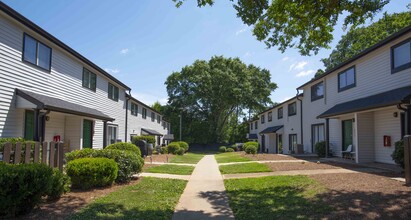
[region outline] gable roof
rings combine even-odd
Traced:
[[[67,45],[46,31],[25,17],[1,1],[0,2],[0,11],[2,11],[17,21],[30,29],[45,38],[66,51],[83,62],[95,69],[108,78],[113,81],[127,90],[130,90],[130,88],[119,80],[95,64]]]
[[[298,95],[284,101],[271,107],[267,109],[262,112],[258,113],[257,115],[263,114],[276,108],[279,107],[284,104],[288,102],[294,100],[292,99],[297,99],[299,97],[303,97],[304,95],[305,94],[302,93],[298,94]],[[255,119],[258,120],[258,119],[259,118]]]
[[[163,115],[151,107],[141,101],[126,93],[126,97],[130,99],[135,102],[136,102],[140,104],[146,108],[147,108],[156,113],[162,116]]]
[[[283,128],[283,125],[281,125],[277,126],[269,127],[260,132],[260,134],[273,133],[275,133],[282,128]]]
[[[316,77],[305,83],[296,89],[300,89],[305,86],[316,81],[321,79],[339,69],[368,54],[391,42],[391,41],[395,40],[411,31],[411,25],[408,26],[393,34],[370,47],[366,49],[354,56],[343,62],[335,67]]]

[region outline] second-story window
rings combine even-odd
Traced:
[[[155,113],[153,112],[151,112],[151,121],[154,122],[155,120]]]
[[[119,97],[119,88],[115,86],[110,83],[108,83],[108,98],[109,98],[115,101],[118,101]]]
[[[392,73],[394,73],[411,67],[411,41],[407,39],[407,41],[401,43],[391,48],[391,65]]]
[[[250,123],[250,130],[253,130],[253,123]]]
[[[164,120],[162,123],[163,129],[166,129],[166,122]]]
[[[147,110],[148,109],[144,108],[142,110],[142,118],[145,119],[147,118]]]
[[[255,126],[254,124],[255,129],[258,129],[258,121],[255,121]]]
[[[278,110],[278,119],[282,119],[283,117],[283,107],[279,107],[281,108],[278,108],[277,112]]]
[[[323,82],[321,82],[317,84],[312,86],[311,89],[311,101],[314,101],[320,99],[324,97],[324,89]]]
[[[96,74],[93,73],[85,68],[83,68],[82,85],[84,87],[89,89],[93,91],[96,91]]]
[[[350,68],[338,74],[338,86],[339,92],[346,90],[350,88],[355,87],[355,67],[350,67]]]
[[[161,116],[159,115],[157,115],[157,123],[160,124],[161,118]]]
[[[52,70],[51,69],[51,56],[52,52],[51,48],[40,42],[30,36],[26,34],[24,34],[23,51],[23,61],[25,61],[37,66],[48,71]]]
[[[269,112],[268,115],[268,122],[271,122],[272,120],[272,112]]]
[[[288,116],[296,115],[296,110],[297,112],[296,106],[296,102],[294,102],[288,105]]]
[[[137,116],[138,114],[138,105],[133,103],[131,103],[131,113],[132,115]]]
[[[261,115],[261,124],[264,124],[265,122],[265,115]]]

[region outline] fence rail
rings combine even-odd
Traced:
[[[2,153],[2,159],[4,163],[20,164],[21,163],[38,163],[40,162],[48,165],[51,167],[56,168],[63,169],[64,157],[64,144],[61,142],[28,142],[26,143],[18,142],[15,144],[9,143],[5,143]]]

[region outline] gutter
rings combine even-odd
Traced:
[[[299,90],[297,88],[297,97],[296,97],[299,102],[300,100],[300,125],[301,139],[301,143],[303,146],[303,104],[301,99],[300,98]]]

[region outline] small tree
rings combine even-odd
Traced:
[[[321,141],[315,144],[315,148],[316,152],[319,157],[325,157],[326,155],[326,146],[325,141]]]
[[[402,140],[395,142],[395,149],[393,153],[391,155],[392,159],[403,168],[405,167],[404,160],[404,141]]]

